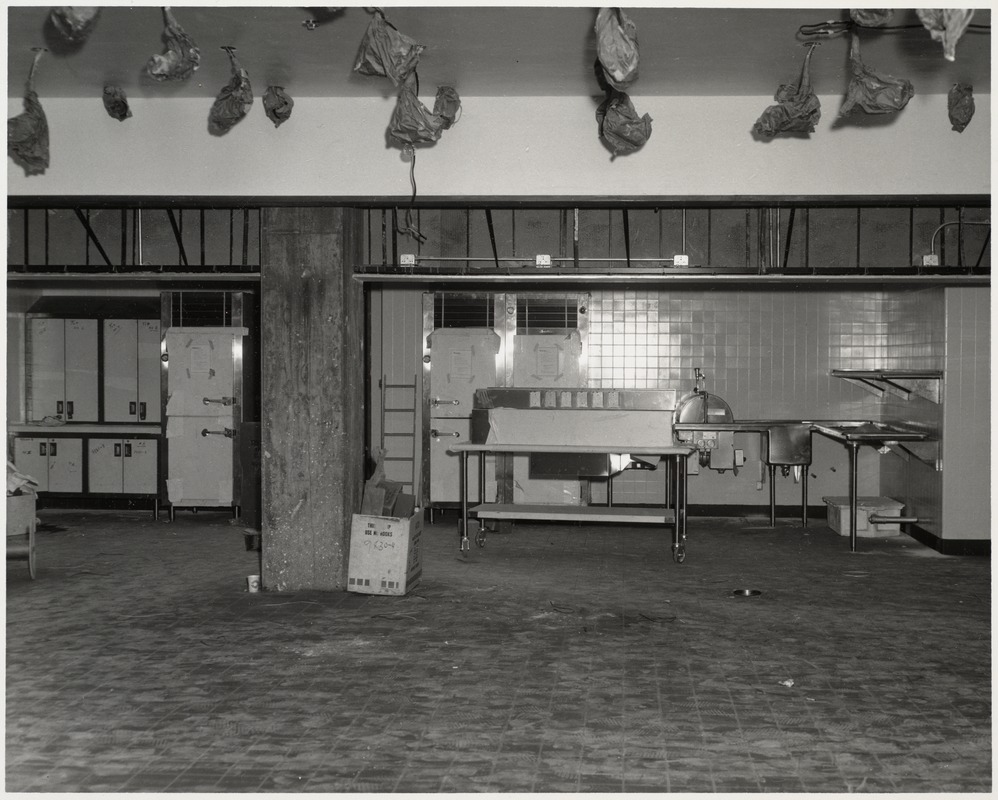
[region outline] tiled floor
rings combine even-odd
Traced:
[[[907,538],[861,540],[859,553],[817,521],[806,533],[796,524],[771,530],[760,520],[691,520],[687,561],[673,564],[665,537],[648,528],[521,526],[461,559],[451,516],[426,527],[423,582],[410,596],[397,598],[335,593],[246,593],[244,576],[257,571],[259,554],[245,550],[243,530],[224,515],[179,513],[173,524],[136,513],[41,511],[38,580],[28,581],[24,562],[7,562],[6,791],[423,791],[986,792],[992,788],[990,559],[945,557]],[[759,588],[759,597],[733,598],[736,588]]]

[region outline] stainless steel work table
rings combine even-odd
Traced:
[[[506,520],[524,519],[560,521],[616,522],[671,525],[673,530],[672,558],[678,563],[685,561],[687,479],[686,460],[695,449],[689,446],[565,445],[527,444],[491,444],[459,443],[451,446],[448,451],[460,456],[460,514],[458,524],[461,552],[469,551],[468,525],[473,513],[480,528],[475,542],[483,548],[485,540],[482,519]],[[537,454],[627,454],[631,456],[657,456],[663,458],[668,468],[665,484],[665,504],[661,507],[627,507],[549,504],[482,503],[470,509],[468,501],[468,453]],[[479,468],[479,497],[485,497],[485,459],[481,457]]]

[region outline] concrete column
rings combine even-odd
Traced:
[[[341,208],[280,207],[263,210],[263,232],[261,329],[262,347],[261,413],[262,439],[262,582],[265,590],[340,590],[345,587],[351,516],[359,506],[364,469],[364,316],[363,289],[352,277],[352,266],[359,261],[360,212]]]

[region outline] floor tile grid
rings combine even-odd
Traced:
[[[633,624],[629,626],[623,621],[625,616],[623,612],[616,614],[623,607],[628,608],[633,615],[634,604],[620,604],[620,594],[614,594],[614,590],[610,588],[599,594],[593,592],[583,593],[583,598],[586,604],[590,604],[591,613],[587,615],[581,613],[581,604],[571,595],[575,593],[574,584],[567,590],[556,590],[553,595],[557,601],[574,602],[578,606],[575,617],[565,614],[541,616],[536,613],[528,612],[523,619],[508,621],[507,628],[519,627],[518,636],[508,635],[505,641],[516,643],[534,643],[546,640],[551,643],[556,653],[560,650],[565,659],[578,662],[585,660],[579,657],[588,652],[583,648],[589,648],[587,661],[583,679],[588,680],[593,687],[591,690],[592,708],[587,710],[587,726],[576,733],[576,740],[584,744],[594,757],[599,755],[598,749],[602,747],[604,751],[608,750],[611,756],[609,760],[594,758],[590,760],[586,770],[592,775],[594,785],[600,780],[605,787],[605,776],[610,775],[612,781],[616,781],[621,773],[611,768],[607,768],[607,764],[615,765],[627,761],[626,756],[631,750],[634,742],[627,731],[640,732],[654,738],[657,729],[651,725],[641,726],[637,721],[637,711],[627,705],[628,700],[626,688],[620,689],[615,693],[608,688],[616,681],[618,685],[627,687],[632,681],[637,688],[639,682],[628,673],[627,669],[641,660],[637,654],[632,658],[630,651],[639,642],[643,642],[644,652],[653,652],[658,659],[659,651],[648,651],[646,646],[649,630],[641,629]],[[709,725],[714,711],[725,708],[726,704],[732,704],[732,697],[739,698],[751,689],[752,684],[763,686],[768,693],[774,675],[782,677],[785,672],[794,672],[794,665],[800,660],[800,654],[796,653],[794,646],[774,651],[775,660],[760,662],[751,681],[738,681],[738,674],[719,674],[718,664],[726,663],[716,658],[716,652],[723,648],[728,652],[739,643],[737,637],[724,631],[725,626],[735,627],[734,622],[746,626],[746,621],[735,614],[733,609],[742,608],[743,610],[748,608],[765,609],[766,624],[761,629],[787,623],[780,604],[765,606],[730,606],[726,608],[717,600],[718,588],[705,578],[711,576],[702,572],[698,573],[694,570],[687,570],[669,573],[662,569],[661,574],[668,575],[670,584],[675,584],[676,590],[689,590],[689,597],[683,598],[672,594],[673,601],[681,606],[680,615],[687,618],[688,625],[683,626],[692,635],[686,636],[681,648],[693,655],[687,656],[686,661],[691,667],[695,664],[698,671],[698,680],[697,687],[703,686],[704,695],[703,701],[697,703],[696,710],[699,723],[689,714],[686,720],[682,719],[683,710],[679,700],[681,692],[677,691],[678,698],[668,706],[678,720],[692,726],[693,730],[705,723]],[[977,739],[981,746],[978,750],[983,751],[988,739],[989,729],[986,724],[990,714],[978,714],[959,690],[959,686],[956,680],[944,681],[936,693],[925,697],[926,706],[915,706],[918,710],[917,715],[909,712],[905,719],[929,719],[921,709],[929,707],[936,708],[940,701],[949,701],[953,707],[949,715],[971,733],[981,731]],[[833,654],[822,659],[815,656],[815,663],[835,680],[825,681],[828,685],[828,696],[823,701],[827,707],[829,700],[837,700],[834,696],[837,688],[843,684],[837,674],[844,669],[858,671],[861,678],[863,662],[852,659],[845,659]],[[249,691],[262,689],[251,680],[252,672],[241,674],[241,665],[237,662],[236,666],[230,665],[221,670],[221,674],[227,675],[231,681],[224,685],[227,697],[232,695],[245,686]],[[925,666],[916,668],[915,675],[934,674],[944,666],[948,666],[951,672],[956,673],[954,677],[965,680],[969,686],[976,686],[980,679],[980,668],[976,667],[966,669],[956,668],[938,659],[940,663],[936,665],[931,661],[925,662]],[[468,780],[490,774],[494,775],[502,774],[498,767],[496,759],[490,754],[479,753],[477,758],[478,764],[458,777]],[[783,731],[776,738],[781,741],[795,741],[792,737],[788,738],[786,727],[782,723],[786,717],[788,709],[784,707],[774,708],[770,698],[763,697],[764,703],[760,705],[763,720],[772,718],[780,722],[781,727],[776,729]],[[834,620],[827,618],[833,611],[814,613],[804,620],[819,630],[831,630],[830,634],[833,638],[839,635],[849,635],[848,631],[844,630],[840,633],[835,629]],[[861,786],[864,774],[856,771],[864,769],[863,759],[846,759],[842,765],[842,770],[839,775],[849,775],[852,782],[847,785]],[[870,720],[859,720],[843,717],[838,729],[839,733],[832,732],[843,742],[856,730],[862,730],[864,725],[869,726]],[[932,575],[934,581],[946,577],[948,565],[954,563],[948,560],[934,566],[933,572],[920,572],[916,569],[912,570],[910,575],[905,575],[908,580],[924,580],[927,576]],[[577,579],[579,573],[580,565],[586,562],[590,552],[586,547],[578,547],[581,558],[575,559],[576,553],[566,554],[566,561],[560,566],[568,566],[567,572]],[[466,709],[471,707],[473,696],[472,687],[464,686],[461,681],[456,681],[461,695],[459,703],[448,706],[466,713]],[[914,664],[921,657],[917,651],[895,646],[895,652],[890,655],[893,659],[903,661],[910,658]],[[275,777],[280,777],[283,782],[279,785],[295,788],[296,776],[292,775],[291,765],[284,765],[288,768],[282,777],[280,773],[281,767],[276,765],[272,770]],[[932,640],[942,640],[946,633],[944,629],[947,623],[944,619],[936,625],[932,624],[928,625],[925,635]],[[717,585],[730,587],[734,577],[737,577],[737,571],[726,571],[719,569],[713,572]],[[716,759],[722,759],[725,763],[734,765],[733,768],[736,772],[745,761],[742,757],[735,759],[716,748],[710,755]],[[601,719],[595,716],[601,713],[606,714],[606,710],[613,704],[607,701],[608,696],[618,698],[619,713],[605,719],[603,727],[597,724]],[[622,554],[627,555],[626,549],[615,544],[607,547],[604,557],[616,562],[623,561]],[[101,767],[101,774],[92,776],[91,786],[100,787],[104,785],[114,785],[111,781],[113,777],[106,774],[108,767]],[[885,628],[882,636],[885,641],[898,638],[897,633],[905,629],[906,623],[902,620],[893,626]],[[937,772],[947,769],[965,769],[974,762],[972,757],[965,757],[962,764],[955,759],[952,764],[941,762]],[[596,635],[588,638],[576,636],[580,631],[576,629],[578,625],[586,626],[595,621],[596,625],[593,631]],[[192,782],[199,780],[208,780],[214,773],[210,770],[204,770],[200,776],[201,769],[187,773]],[[490,571],[487,575],[488,581],[495,581],[505,586],[504,581],[512,581],[517,586],[515,576],[497,578],[502,572]],[[80,773],[66,765],[49,774],[58,774],[69,780],[71,775],[78,776],[73,780],[78,780]],[[192,640],[198,632],[196,628],[179,624],[176,628],[177,632]],[[153,695],[145,699],[145,705],[136,704],[139,713],[147,713],[155,708],[153,701],[159,699]],[[590,576],[592,585],[605,584],[608,588],[614,581],[606,581],[604,573],[597,571]],[[184,764],[183,759],[171,758],[171,753],[166,753],[164,760],[169,758],[170,762],[164,765],[174,769],[173,776]],[[220,713],[225,709],[217,705],[210,706],[201,701],[200,705],[190,705],[188,710],[198,713],[204,713],[204,708],[215,708]],[[546,674],[542,676],[547,682],[544,686],[555,685],[563,676],[562,672]],[[243,665],[253,663],[259,659],[259,655],[251,650],[241,655]],[[260,623],[258,607],[245,606],[244,613],[248,615],[247,619],[257,616],[256,624]],[[498,642],[503,641],[500,637],[486,647],[486,654],[490,653],[494,655],[500,652]],[[64,737],[62,741],[64,748],[80,747],[80,742],[71,737]],[[224,724],[236,725],[238,730],[238,715],[231,718],[221,717],[223,726],[220,730],[225,733]],[[496,556],[503,555],[497,551],[489,554],[490,562],[484,562],[496,567],[502,566]],[[386,774],[372,769],[366,771],[374,780],[385,780]],[[498,729],[503,730],[513,716],[507,708]],[[745,719],[741,717],[741,705],[733,706],[731,711],[739,714],[739,723],[743,729],[747,728]],[[535,783],[546,779],[547,775],[538,770],[529,779]],[[988,786],[989,770],[981,773],[978,785]],[[308,638],[308,633],[303,638],[300,631],[293,631],[288,634],[288,640]],[[702,645],[705,635],[713,633],[716,641],[706,646]],[[890,721],[890,717],[883,716],[890,707],[882,706],[882,710],[877,711],[878,718]],[[551,707],[550,690],[543,709],[550,719],[551,713],[547,710]],[[304,754],[310,765],[315,768],[315,754],[310,752]],[[664,719],[658,723],[658,731],[667,731],[670,727]],[[578,778],[582,775],[582,768],[574,766],[570,773]],[[522,562],[512,563],[505,565],[516,570],[522,569],[524,565]],[[900,612],[896,609],[887,608],[885,616],[897,616]],[[459,576],[451,575],[447,580],[455,586],[460,582]],[[879,752],[875,755],[880,759],[880,763],[889,765],[884,753]],[[238,629],[231,645],[236,648],[239,643],[237,638],[243,634]],[[723,561],[715,552],[709,560],[720,562],[717,566],[723,566]],[[318,683],[307,684],[308,689],[317,692],[321,689]],[[647,600],[638,600],[637,608],[648,609]],[[206,734],[216,730],[211,723],[202,727]],[[108,696],[115,681],[110,679],[105,682]],[[90,692],[88,696],[90,701],[96,702],[100,693]],[[924,737],[924,729],[928,727],[924,723],[914,729]],[[544,566],[549,566],[551,557],[549,551],[541,555],[546,559]],[[671,624],[662,628],[679,630],[680,623]],[[532,600],[535,609],[543,609],[545,604]],[[198,672],[194,669],[189,673],[192,680],[198,680]],[[748,661],[758,657],[753,648],[749,654]],[[605,724],[606,719],[613,719],[618,728]],[[745,751],[744,743],[736,740],[733,744]],[[940,781],[939,777],[929,775],[922,781],[929,780]],[[727,774],[718,774],[718,780],[723,784]],[[667,670],[674,683],[676,670]],[[104,744],[113,744],[120,740],[108,738]],[[552,618],[560,620],[563,624],[549,624]],[[396,637],[400,631],[393,632],[394,641],[406,641]],[[136,745],[145,742],[145,738],[136,737]],[[270,743],[283,741],[281,737],[275,736]],[[619,701],[620,696],[624,696],[624,706],[620,708]],[[783,780],[786,786],[786,773],[776,776]],[[773,786],[774,777],[767,782],[767,789]],[[627,652],[627,658],[619,658],[619,652]],[[779,768],[782,761],[774,761],[772,766]],[[438,786],[440,773],[438,768],[435,774]],[[231,767],[226,767],[231,778],[234,771]],[[703,559],[699,564],[704,567],[709,559]],[[79,710],[86,710],[86,703],[78,706]],[[814,777],[820,782],[823,776],[819,773]],[[913,561],[906,565],[902,563],[902,567],[915,566]],[[276,599],[262,597],[255,600],[259,601]],[[522,539],[515,547],[525,547]],[[548,570],[546,574],[553,576],[558,573]],[[535,715],[536,720],[543,720],[543,715]],[[349,759],[349,752],[344,752],[344,760]],[[605,637],[601,645],[597,644],[601,636]],[[840,780],[836,785],[841,787],[846,784]],[[757,571],[759,576],[765,577],[764,571]],[[748,633],[753,636],[753,630],[750,624]],[[956,578],[960,572],[950,570]],[[573,547],[579,541],[572,538]],[[203,627],[207,623],[199,621],[199,626]],[[624,736],[619,735],[621,728],[625,731]],[[235,740],[230,738],[229,744],[230,748]],[[826,788],[830,785],[826,783],[823,788],[819,785],[818,789]],[[536,583],[536,574],[530,579]],[[813,741],[820,743],[820,738],[816,737]],[[693,566],[697,562],[693,562],[684,566]],[[767,589],[767,596],[771,596],[771,590]],[[189,659],[184,663],[191,664],[193,660]],[[534,572],[546,572],[543,568]],[[607,613],[605,609],[611,609],[613,613]],[[359,620],[348,621],[352,625]],[[723,695],[718,694],[719,689],[724,691]],[[157,718],[163,718],[164,714],[160,713]],[[163,651],[164,658],[170,655]],[[484,721],[495,723],[495,719],[489,720]],[[965,776],[962,785],[967,785]],[[746,695],[749,700],[753,699],[751,695]],[[649,557],[646,549],[643,555]],[[136,694],[136,700],[143,699]],[[470,722],[467,729],[473,729]],[[661,691],[661,687],[656,687],[656,691]],[[546,596],[539,600],[547,601]],[[962,741],[975,741],[964,738]],[[446,609],[437,609],[437,614],[441,611]],[[82,728],[76,732],[84,733]],[[573,751],[570,746],[570,752],[577,752],[577,749]],[[603,539],[603,545],[609,540]],[[653,557],[662,554],[656,552]],[[606,651],[608,643],[611,649]],[[150,659],[141,659],[146,663]],[[550,677],[555,673],[559,677]],[[436,759],[439,766],[439,754]],[[957,781],[962,780],[957,774]],[[252,774],[248,777],[259,777]],[[691,598],[696,598],[695,604]],[[809,611],[804,606],[803,611]],[[836,708],[834,704],[828,707]],[[300,732],[296,738],[301,738]],[[172,755],[177,755],[175,749]],[[433,763],[431,758],[427,763]],[[909,762],[909,772],[912,765]],[[549,661],[554,662],[553,656]],[[623,773],[626,777],[630,773]],[[671,783],[675,787],[676,781]],[[626,592],[631,591],[625,587]],[[161,649],[159,644],[156,649]],[[675,687],[670,686],[670,691]],[[348,715],[345,720],[350,720]],[[751,763],[756,763],[754,758]],[[915,609],[920,613],[921,609]],[[265,666],[261,661],[261,667]],[[265,726],[262,730],[268,730]],[[614,620],[615,615],[619,618]],[[362,758],[359,763],[363,764]],[[856,559],[851,563],[856,563]]]

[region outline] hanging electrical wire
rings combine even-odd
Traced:
[[[410,165],[409,174],[412,191],[409,206],[406,208],[404,218],[405,223],[403,227],[396,223],[396,232],[413,237],[420,243],[425,242],[426,238],[413,223],[412,218],[412,214],[417,193],[417,187],[415,175],[416,152],[414,147],[410,143],[403,148],[403,158],[408,158]]]
[[[944,21],[934,22],[937,13],[941,16],[943,11],[957,11],[952,9],[928,10],[919,11],[920,19],[924,11],[928,14],[929,23],[922,22],[909,24],[891,25],[886,24],[886,19],[892,19],[893,13],[886,18],[882,14],[894,11],[890,9],[854,9],[850,11],[851,19],[828,20],[817,23],[803,25],[798,28],[797,38],[807,41],[815,39],[827,39],[840,37],[853,31],[857,28],[870,28],[879,32],[891,32],[927,29],[930,25],[939,25],[940,41],[942,32],[946,25]],[[967,23],[960,31],[969,30],[977,32],[990,32],[991,28],[990,24],[969,24],[969,17]]]

